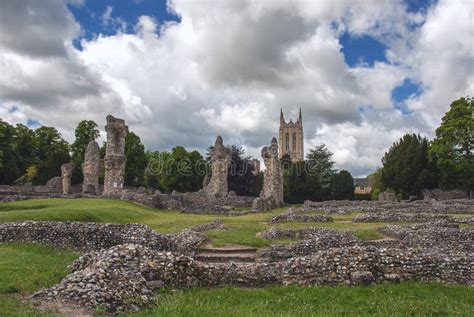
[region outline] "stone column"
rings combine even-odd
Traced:
[[[106,153],[104,161],[105,168],[104,189],[103,195],[106,196],[112,195],[123,188],[125,167],[126,163],[125,150],[125,138],[128,133],[128,128],[125,124],[125,120],[116,118],[108,114],[106,127],[107,136]]]
[[[71,163],[66,163],[61,166],[61,170],[62,188],[62,193],[65,194],[70,194],[71,192],[71,179],[74,168],[73,164]]]
[[[283,196],[283,175],[278,153],[278,144],[276,138],[272,138],[271,145],[263,148],[261,153],[264,160],[265,167],[264,176],[264,180],[263,189],[261,194],[261,198],[268,201],[272,201],[272,202],[276,208],[284,205]]]
[[[223,141],[221,137],[222,136],[218,136],[215,143],[212,153],[211,159],[212,163],[212,175],[208,185],[207,185],[205,189],[208,199],[215,199],[225,197],[228,195],[228,184],[227,179],[228,171],[231,161],[231,150],[227,148],[223,145]]]
[[[84,161],[82,166],[83,174],[83,183],[82,190],[83,194],[92,195],[99,195],[99,185],[100,163],[100,151],[98,143],[95,141],[90,141],[87,146],[85,152],[84,157]]]

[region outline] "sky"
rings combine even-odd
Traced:
[[[103,139],[106,114],[125,119],[131,131],[135,132],[149,150],[168,150],[178,145],[203,152],[221,134],[225,143],[243,146],[249,154],[259,158],[261,147],[268,144],[278,133],[280,108],[287,119],[295,117],[302,108],[306,151],[323,142],[334,154],[336,168],[349,170],[353,176],[365,176],[381,166],[381,157],[396,140],[406,133],[416,133],[431,138],[452,101],[463,96],[474,96],[474,0],[339,0],[335,1],[177,0],[0,0],[0,118],[13,124],[22,123],[34,128],[44,125],[56,127],[69,142],[73,141],[75,127],[82,119],[94,120],[99,126]]]

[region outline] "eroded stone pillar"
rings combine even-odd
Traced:
[[[74,168],[73,164],[71,163],[66,163],[61,166],[61,171],[62,189],[62,193],[65,194],[69,194],[72,192],[71,189],[71,179]]]
[[[223,141],[221,137],[222,136],[218,136],[215,143],[212,153],[211,159],[212,163],[212,175],[207,186],[205,190],[206,194],[209,199],[215,199],[225,197],[228,195],[228,184],[227,179],[228,171],[231,161],[231,150],[227,148],[223,145]]]
[[[263,189],[261,194],[261,198],[265,200],[271,200],[275,207],[279,207],[284,204],[283,197],[283,174],[281,166],[278,155],[278,144],[276,138],[272,138],[271,145],[263,148],[261,153],[264,160],[265,167],[264,176],[264,180]]]
[[[83,180],[82,193],[89,195],[99,195],[99,186],[100,164],[100,151],[98,143],[95,141],[90,141],[87,146],[85,152],[84,157],[84,161],[82,166],[83,174]]]
[[[107,136],[106,153],[104,161],[105,170],[104,187],[103,195],[106,196],[111,195],[115,192],[119,191],[123,188],[125,167],[126,163],[125,150],[125,138],[128,133],[128,128],[125,124],[125,120],[116,118],[108,114],[106,128]]]

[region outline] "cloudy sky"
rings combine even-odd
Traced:
[[[72,141],[75,126],[81,119],[93,119],[104,129],[106,115],[111,114],[125,119],[131,130],[138,134],[148,149],[166,150],[178,145],[202,151],[221,134],[225,143],[243,145],[251,155],[259,156],[260,148],[278,134],[279,112],[282,107],[287,118],[295,118],[300,107],[303,113],[306,152],[317,143],[324,143],[334,152],[337,168],[349,170],[354,176],[366,175],[380,165],[380,158],[392,143],[406,132],[416,132],[431,138],[453,99],[474,94],[474,0],[407,1],[385,0],[270,1],[242,0],[168,0],[0,0],[0,118],[12,123],[24,123],[34,128],[43,125],[56,126],[67,140]]]

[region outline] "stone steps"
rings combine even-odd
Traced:
[[[255,248],[202,248],[197,250],[197,253],[195,257],[196,260],[209,263],[215,263],[238,262],[246,262],[248,263],[255,262],[257,249]]]

